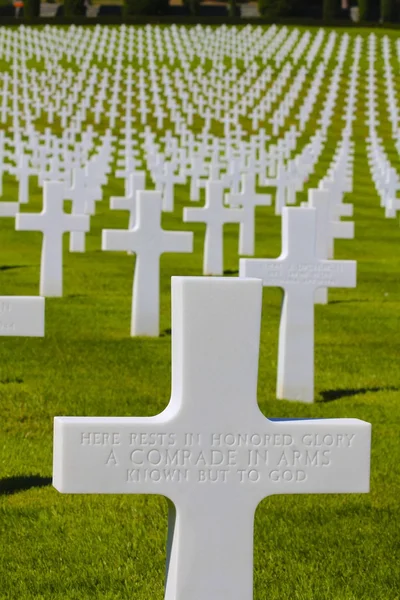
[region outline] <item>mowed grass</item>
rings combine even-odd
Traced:
[[[127,214],[107,209],[109,196],[122,194],[122,181],[111,178],[92,224],[85,254],[68,254],[68,235],[64,240],[64,297],[46,300],[46,335],[45,339],[1,338],[0,349],[0,599],[108,600],[162,600],[166,557],[167,503],[161,496],[127,495],[61,495],[51,486],[53,416],[153,416],[168,404],[171,380],[170,279],[172,275],[201,275],[204,225],[182,225],[182,209],[190,204],[187,186],[176,186],[176,212],[163,216],[164,228],[195,231],[195,253],[163,256],[161,262],[161,335],[158,339],[129,338],[129,330],[134,258],[124,253],[100,251],[101,229],[127,227]],[[386,220],[369,176],[366,153],[367,128],[364,123],[366,51],[364,47],[354,135],[356,146],[354,192],[345,196],[355,206],[356,240],[336,241],[335,258],[358,260],[358,288],[330,290],[328,306],[316,306],[315,343],[315,376],[316,402],[312,405],[275,400],[277,351],[281,290],[264,290],[258,390],[259,405],[266,417],[357,418],[372,422],[371,494],[274,496],[263,501],[256,512],[254,539],[254,600],[395,600],[400,598],[400,485],[399,481],[400,447],[400,231],[398,219]],[[0,295],[38,295],[41,233],[15,232],[13,219],[0,219]],[[280,254],[280,221],[269,207],[257,210],[256,245],[257,257],[274,257]],[[348,64],[347,60],[328,143],[309,185],[314,187],[326,171],[343,124],[340,117],[347,88]],[[225,231],[225,267],[227,275],[236,276],[238,267],[238,227],[231,225]],[[30,203],[23,211],[40,211],[42,194],[32,178]],[[395,163],[388,118],[381,118],[380,132]],[[3,200],[15,197],[18,189],[13,178],[6,177]],[[306,134],[311,136],[324,97],[322,93]],[[383,78],[378,78],[381,110],[385,110]]]

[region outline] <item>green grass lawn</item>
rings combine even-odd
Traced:
[[[164,228],[195,230],[195,254],[165,255],[161,261],[161,335],[158,339],[129,338],[129,329],[134,257],[118,252],[101,252],[100,245],[102,228],[127,228],[127,213],[108,210],[108,197],[122,193],[122,180],[110,180],[92,223],[85,254],[69,254],[65,235],[64,298],[46,300],[46,335],[45,339],[1,338],[0,349],[0,599],[41,600],[162,600],[166,555],[167,503],[163,497],[138,495],[127,496],[61,495],[51,485],[52,469],[53,417],[57,415],[82,416],[151,416],[161,411],[168,403],[170,388],[170,279],[172,275],[201,275],[204,226],[181,224],[183,206],[189,205],[187,186],[176,186],[176,212],[163,216]],[[258,396],[261,409],[266,417],[357,418],[372,422],[371,494],[274,496],[261,502],[255,519],[254,600],[396,600],[400,598],[400,362],[400,219],[385,220],[368,171],[365,141],[368,127],[364,124],[366,48],[360,67],[359,101],[354,128],[356,147],[354,191],[345,198],[355,205],[356,240],[336,241],[335,258],[358,261],[358,288],[330,290],[328,306],[316,306],[315,347],[315,376],[316,402],[312,405],[275,400],[278,332],[281,290],[264,290]],[[14,231],[13,219],[0,219],[0,295],[38,295],[41,234]],[[280,221],[269,207],[257,211],[256,248],[258,257],[274,257],[280,254]],[[345,68],[329,140],[309,186],[315,186],[326,171],[340,133],[347,72]],[[229,275],[238,273],[238,226],[226,226],[225,267]],[[394,165],[397,160],[386,117],[379,127]],[[32,178],[31,202],[23,211],[41,210],[41,194]],[[12,176],[5,178],[4,201],[15,197],[17,188]],[[321,93],[307,133],[311,135],[324,97]],[[378,81],[381,109],[385,110],[382,77]],[[379,73],[383,63],[376,61]]]

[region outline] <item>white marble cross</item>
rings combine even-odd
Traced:
[[[255,251],[255,212],[256,206],[270,206],[272,201],[271,195],[263,194],[257,194],[255,190],[256,184],[255,185],[256,172],[250,172],[241,176],[242,180],[241,193],[237,194],[227,194],[228,203],[232,206],[238,206],[243,207],[243,218],[240,224],[239,249],[239,254],[246,255],[254,255]]]
[[[88,212],[86,188],[85,186],[86,176],[83,168],[74,168],[72,171],[72,186],[66,188],[65,195],[64,197],[72,200],[72,214],[77,216],[87,214]],[[70,234],[70,252],[85,252],[86,244],[86,231],[72,231]]]
[[[357,419],[268,420],[260,411],[257,401],[257,386],[262,290],[262,281],[233,278],[192,278],[172,277],[172,390],[169,405],[161,414],[151,417],[55,417],[54,424],[53,484],[59,492],[81,494],[159,494],[169,498],[169,514],[165,600],[253,600],[253,541],[254,515],[259,502],[270,495],[317,493],[367,493],[369,489],[371,424]]]
[[[198,222],[206,224],[206,230],[204,247],[203,270],[203,275],[223,275],[223,228],[225,223],[239,223],[243,220],[244,214],[244,209],[238,209],[228,208],[224,206],[224,190],[223,183],[218,181],[207,181],[206,186],[206,197],[205,206],[201,208],[184,208],[183,222]]]
[[[302,206],[314,208],[316,211],[316,254],[317,258],[325,260],[329,259],[330,221],[330,205],[329,192],[322,190],[310,189],[308,192],[308,203],[302,203]],[[327,304],[328,300],[328,288],[320,287],[315,290],[314,300],[316,304]]]
[[[315,200],[320,197],[329,197],[329,226],[327,230],[328,253],[327,258],[331,259],[334,258],[334,245],[335,239],[353,239],[355,232],[355,225],[353,221],[342,221],[339,219],[343,216],[352,216],[353,210],[353,204],[345,204],[341,202],[341,194],[339,190],[331,189],[321,186],[321,181],[319,190],[314,190],[312,195]],[[326,196],[326,192],[328,192],[329,196]]]
[[[343,212],[349,213],[348,208],[352,210],[352,205],[333,202],[332,198],[332,194],[329,190],[317,189],[310,189],[308,192],[308,202],[301,205],[306,206],[316,209],[317,216],[316,249],[316,253],[317,257],[324,260],[333,258],[333,249],[335,233],[339,232],[339,236],[346,235],[346,231],[354,233],[354,222],[344,222],[337,220],[340,216],[335,216]],[[320,287],[315,291],[315,304],[327,304],[328,300],[328,289]],[[340,208],[346,209],[342,211]]]
[[[1,130],[0,133],[0,197],[3,196],[3,177],[5,170],[8,170],[8,166],[5,161],[6,156],[5,143],[6,141],[5,134],[4,130]],[[3,103],[4,101],[4,91],[3,93]]]
[[[240,259],[239,277],[257,277],[263,280],[264,286],[282,287],[284,291],[284,297],[281,314],[279,341],[277,391],[277,398],[307,402],[314,402],[314,306],[315,292],[318,288],[343,287],[356,287],[356,261],[343,261],[323,260],[318,257],[316,247],[317,227],[316,212],[315,208],[292,208],[284,207],[282,213],[282,255],[276,259]]]
[[[286,199],[286,191],[290,181],[288,174],[288,172],[283,164],[279,162],[276,178],[264,178],[262,181],[262,185],[267,186],[271,186],[276,187],[275,206],[275,215],[282,215],[282,210],[285,205]]]
[[[129,189],[127,195],[119,197],[115,196],[110,198],[110,208],[113,210],[127,210],[129,213],[129,219],[128,228],[131,229],[135,226],[136,212],[136,195],[138,191],[145,191],[146,173],[142,171],[134,171],[128,175],[128,179],[129,183],[128,187]]]
[[[130,251],[136,254],[136,259],[132,303],[131,336],[159,336],[159,331],[160,293],[159,289],[160,271],[160,255],[169,252],[193,252],[193,232],[164,231],[161,226],[162,198],[160,192],[137,191],[136,219],[134,228],[125,230],[102,230],[102,250]]]
[[[16,215],[16,231],[42,231],[43,239],[41,259],[40,290],[40,296],[62,297],[63,279],[63,234],[67,231],[89,231],[89,217],[85,215],[70,215],[64,213],[64,182],[43,181],[43,210],[40,214],[21,213]]]
[[[171,161],[166,161],[161,172],[157,172],[156,179],[157,184],[162,192],[163,211],[168,212],[173,212],[174,208],[174,187],[176,183],[185,183],[186,177],[180,174],[176,175],[175,172],[175,164]]]
[[[45,299],[41,297],[27,296],[0,296],[0,336],[37,337],[43,337],[45,325]]]
[[[29,197],[29,176],[37,172],[29,166],[30,161],[30,157],[26,154],[22,153],[19,158],[18,162],[18,166],[10,169],[18,178],[19,184],[18,200],[20,204],[24,204],[28,203]]]

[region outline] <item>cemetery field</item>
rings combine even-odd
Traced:
[[[162,411],[169,401],[171,382],[171,276],[202,276],[204,224],[181,223],[184,206],[202,206],[204,190],[199,204],[189,201],[189,185],[175,185],[175,211],[162,214],[162,226],[168,230],[194,231],[194,254],[166,254],[161,257],[160,338],[129,337],[135,255],[101,251],[101,230],[127,228],[127,212],[109,209],[109,197],[123,195],[123,180],[111,175],[90,224],[85,253],[68,253],[69,235],[65,233],[63,298],[46,298],[46,334],[44,338],[0,338],[0,600],[107,600],[163,600],[166,555],[167,501],[159,495],[85,495],[61,494],[52,487],[53,420],[55,416],[152,416]],[[344,195],[344,201],[354,203],[355,239],[335,240],[335,259],[357,261],[357,288],[329,290],[329,304],[315,306],[315,402],[310,404],[276,399],[278,336],[282,291],[264,287],[259,366],[258,398],[260,409],[266,417],[301,418],[359,418],[372,424],[371,485],[370,494],[275,495],[263,500],[256,511],[254,539],[254,600],[400,600],[400,362],[400,218],[386,219],[371,178],[366,151],[365,77],[366,61],[362,56],[357,108],[353,125],[355,148],[353,192]],[[0,219],[0,295],[38,295],[42,233],[15,230],[13,218]],[[297,194],[297,205],[326,173],[342,129],[341,106],[346,97],[348,80],[345,68],[326,146],[304,191]],[[256,207],[256,257],[278,257],[281,251],[281,227],[272,207]],[[238,276],[238,224],[228,224],[224,230],[224,276]],[[41,212],[42,190],[31,176],[29,204],[21,207],[21,212]],[[385,116],[377,127],[393,164],[398,157]],[[6,173],[2,200],[14,200],[19,193],[16,178]],[[385,82],[377,77],[379,109],[385,114]],[[318,119],[314,112],[301,139],[310,137]],[[400,76],[395,74],[396,93],[400,102]],[[273,188],[257,188],[260,193],[273,193]],[[378,40],[386,33],[394,40],[394,32],[379,32]],[[147,172],[147,188],[155,188]],[[365,40],[371,31],[364,29],[361,34]],[[315,105],[321,110],[323,93]],[[120,136],[118,120],[113,134]]]

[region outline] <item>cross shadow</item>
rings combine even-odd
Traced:
[[[24,382],[24,380],[20,377],[16,376],[18,377],[8,377],[4,379],[0,380],[0,384],[6,385],[7,384],[17,383],[20,384]]]
[[[0,271],[5,271],[12,270],[16,269],[27,268],[27,265],[0,265]]]
[[[355,396],[360,394],[364,394],[383,391],[399,391],[400,388],[391,386],[386,387],[365,388],[353,389],[347,389],[327,390],[321,392],[322,400],[319,402],[328,402],[340,399],[346,397],[350,397]]]
[[[44,477],[37,475],[32,475],[30,476],[25,476],[11,477],[0,479],[0,495],[10,495],[33,488],[38,487],[45,487],[51,485],[53,479],[49,477]]]
[[[240,271],[236,270],[227,269],[223,271],[223,274],[226,275],[238,275]]]
[[[171,328],[168,328],[164,330],[160,333],[160,337],[171,336],[172,331]]]
[[[352,300],[337,300],[329,301],[328,305],[329,304],[333,304],[350,303],[362,303],[369,302],[369,300],[365,299],[354,299]]]

